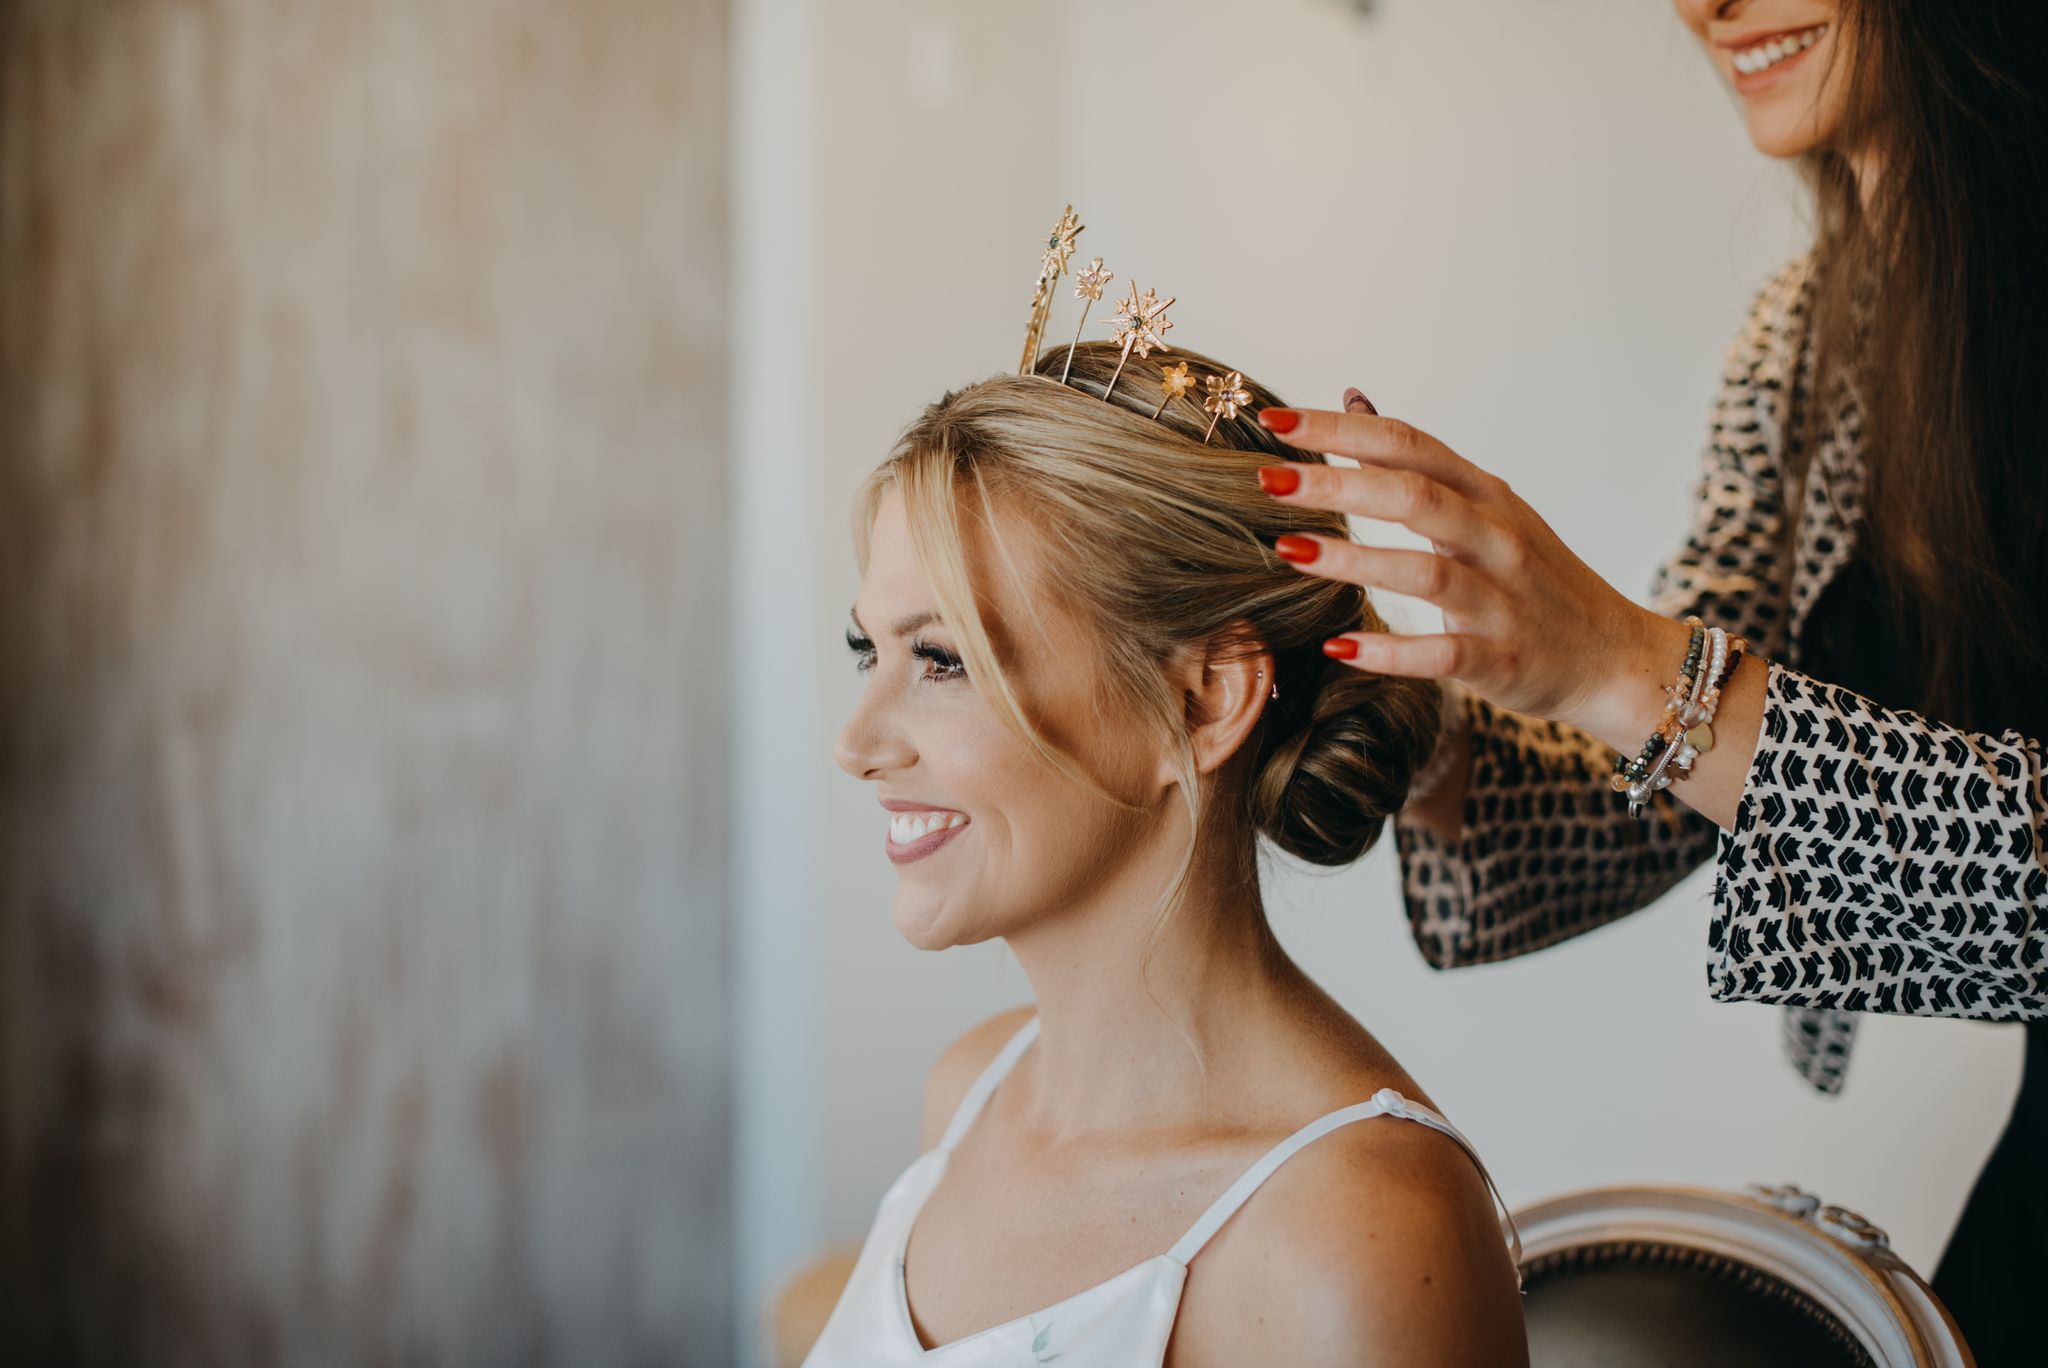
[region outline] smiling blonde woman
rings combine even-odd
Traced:
[[[1329,661],[1320,643],[1361,622],[1383,625],[1357,586],[1295,574],[1283,559],[1301,514],[1261,494],[1255,471],[1287,450],[1247,417],[1225,420],[1205,445],[1206,416],[1187,398],[1151,417],[1163,376],[1159,359],[1132,359],[1109,403],[1100,398],[1120,358],[1108,345],[1089,345],[1045,354],[1036,373],[973,384],[931,406],[865,486],[855,517],[864,575],[848,639],[867,684],[836,750],[845,771],[875,784],[899,876],[896,927],[925,950],[1004,939],[1031,982],[1036,1004],[994,1017],[945,1050],[927,1085],[923,1154],[888,1192],[851,1280],[809,1362],[814,1365],[1210,1365],[1419,1363],[1507,1367],[1527,1361],[1513,1264],[1483,1168],[1396,1060],[1285,955],[1266,924],[1257,876],[1260,840],[1316,865],[1344,865],[1372,846],[1434,742],[1440,707],[1434,684],[1365,674]],[[1316,530],[1342,537],[1343,518],[1328,514]]]

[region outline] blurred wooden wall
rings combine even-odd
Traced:
[[[726,8],[724,0],[18,0],[0,7],[0,1361],[81,1364],[707,1364],[729,1362],[728,1058],[723,865]]]

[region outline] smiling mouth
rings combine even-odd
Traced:
[[[1824,33],[1827,27],[1824,23],[1802,31],[1778,36],[1735,52],[1732,61],[1735,71],[1743,75],[1756,75],[1772,69],[1800,55],[1813,46]]]
[[[892,814],[889,823],[889,836],[892,843],[909,844],[933,832],[963,825],[967,819],[960,814],[935,811],[920,812],[900,812]]]
[[[892,813],[884,850],[893,863],[904,864],[920,860],[934,853],[964,831],[970,820],[961,813],[933,811]]]

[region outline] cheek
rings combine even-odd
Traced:
[[[1064,883],[1096,877],[1146,842],[1147,832],[1158,819],[1158,757],[1144,746],[1112,740],[1133,735],[1137,724],[1100,724],[1094,729],[1089,746],[1075,748],[1068,737],[1064,749],[1099,787],[1093,787],[1031,757],[1020,755],[1005,790],[1005,833],[1020,863],[1044,892],[1054,894]]]
[[[1035,753],[1028,743],[992,716],[977,716],[953,732],[946,760],[952,772],[949,780],[963,785],[963,797],[968,790],[983,801],[995,801],[1005,792],[1013,777],[1033,761]]]
[[[946,782],[981,827],[983,853],[999,862],[1022,864],[1008,873],[1035,878],[1089,858],[1086,852],[1116,837],[1129,818],[1124,809],[1043,759],[1031,745],[994,724],[962,736],[951,754]],[[1119,797],[1133,797],[1128,775],[1103,765],[1101,755],[1079,755],[1066,749],[1086,771]]]
[[[972,822],[975,861],[1003,861],[1019,842],[1019,831],[1041,823],[1043,810],[1051,805],[1045,792],[1059,777],[1042,764],[1029,744],[982,709],[964,709],[953,715],[940,715],[922,730],[919,740],[920,763],[929,781],[917,794],[967,813]]]
[[[1846,108],[1846,62],[1833,50],[1831,41],[1824,41],[1796,74],[1797,78],[1773,89],[1767,98],[1750,101],[1748,116],[1754,142],[1765,154],[1788,159],[1842,143]]]
[[[976,875],[995,881],[984,893],[1020,913],[1037,904],[1070,896],[1073,884],[1094,878],[1138,843],[1147,822],[1148,764],[1136,748],[1103,748],[1099,738],[1114,729],[1099,728],[1094,745],[1076,750],[1073,737],[1055,731],[1047,737],[1113,796],[1106,796],[1043,760],[1031,746],[991,719],[984,719],[924,746],[921,753],[935,780],[937,798],[966,810],[974,820]]]
[[[1849,84],[1853,53],[1848,40],[1837,27],[1832,29],[1824,45],[1824,62],[1819,65],[1814,76],[1819,118],[1825,136],[1831,138],[1839,137],[1849,102]]]

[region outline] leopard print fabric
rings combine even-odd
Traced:
[[[1747,637],[1770,664],[1763,733],[1729,834],[1663,793],[1637,821],[1607,783],[1614,753],[1583,732],[1465,700],[1472,760],[1462,833],[1453,846],[1403,821],[1395,825],[1411,929],[1427,960],[1440,968],[1491,961],[1549,946],[1647,905],[1708,859],[1716,862],[1708,980],[1714,998],[1785,1003],[1787,1055],[1814,1087],[1840,1089],[1860,1010],[2007,1020],[2048,1015],[2048,867],[2043,856],[2048,807],[2040,740],[1968,734],[1800,675],[1800,631],[1821,591],[1851,558],[1862,524],[1861,408],[1847,386],[1818,399],[1808,323],[1815,284],[1811,258],[1792,263],[1763,290],[1727,356],[1688,540],[1657,574],[1651,602],[1661,614],[1695,615]],[[1809,427],[1821,433],[1802,482],[1788,492],[1784,471],[1801,466],[1795,444]],[[1786,504],[1798,505],[1792,565],[1784,564]],[[1801,422],[1812,404],[1824,403],[1824,423]]]

